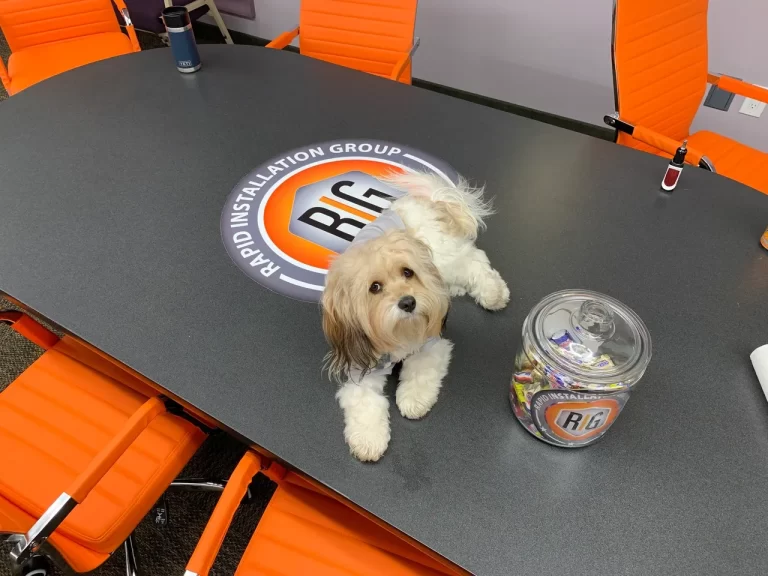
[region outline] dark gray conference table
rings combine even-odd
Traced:
[[[0,290],[133,368],[228,426],[466,569],[482,575],[644,574],[766,574],[768,555],[768,408],[748,359],[749,351],[768,341],[768,255],[757,242],[768,221],[768,197],[714,174],[687,167],[678,190],[668,197],[657,192],[665,160],[554,127],[291,54],[239,46],[203,46],[203,71],[189,78],[176,73],[168,51],[152,51],[98,63],[52,79],[0,104]],[[422,422],[406,421],[392,410],[392,444],[379,464],[363,465],[348,455],[333,386],[319,374],[325,346],[317,306],[279,296],[254,283],[235,267],[223,249],[218,221],[227,193],[248,170],[282,151],[335,138],[374,138],[405,143],[442,158],[468,177],[486,183],[499,209],[479,241],[514,293],[508,310],[490,315],[463,298],[454,303],[446,333],[455,343],[454,359],[438,404]],[[646,375],[612,430],[595,446],[571,451],[550,447],[528,435],[515,420],[508,405],[507,388],[524,317],[533,304],[551,291],[579,287],[609,293],[634,308],[649,325],[655,353]]]

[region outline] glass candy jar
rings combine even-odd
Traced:
[[[651,358],[651,338],[646,326],[635,312],[617,300],[605,295],[585,290],[567,290],[551,294],[534,306],[524,322],[522,334],[522,347],[517,354],[509,394],[514,414],[526,430],[548,443],[564,447],[582,447],[591,444],[604,435],[619,415],[629,397],[631,389],[641,378]]]

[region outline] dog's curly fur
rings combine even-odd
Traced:
[[[341,383],[337,396],[345,418],[345,438],[353,455],[364,461],[376,461],[383,455],[390,439],[388,402],[383,391],[387,375],[372,370],[385,354],[393,362],[403,361],[396,401],[402,415],[414,419],[423,417],[435,403],[450,360],[452,345],[448,340],[438,339],[451,296],[470,294],[484,309],[497,310],[506,307],[510,292],[498,272],[492,268],[485,253],[473,245],[479,230],[485,226],[483,219],[492,213],[491,204],[483,199],[483,188],[471,188],[463,178],[454,186],[435,174],[408,173],[393,175],[385,180],[388,185],[407,193],[390,206],[405,223],[405,230],[391,230],[376,238],[350,248],[331,263],[322,300],[324,332],[331,348],[326,362],[330,375]],[[405,311],[399,305],[405,296],[416,300],[413,309]]]

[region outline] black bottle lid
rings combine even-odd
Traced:
[[[183,6],[174,6],[163,9],[162,13],[162,17],[165,24],[166,28],[182,28],[190,24],[190,17],[187,8]]]
[[[687,152],[687,140],[684,140],[681,146],[677,149],[673,159],[672,164],[676,166],[683,166]]]

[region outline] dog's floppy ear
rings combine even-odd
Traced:
[[[353,368],[359,368],[364,374],[377,363],[378,358],[370,340],[360,324],[357,315],[352,309],[349,297],[340,283],[330,282],[323,294],[322,302],[323,322],[323,331],[331,349],[326,358],[326,367],[331,378],[340,382],[348,375]]]

